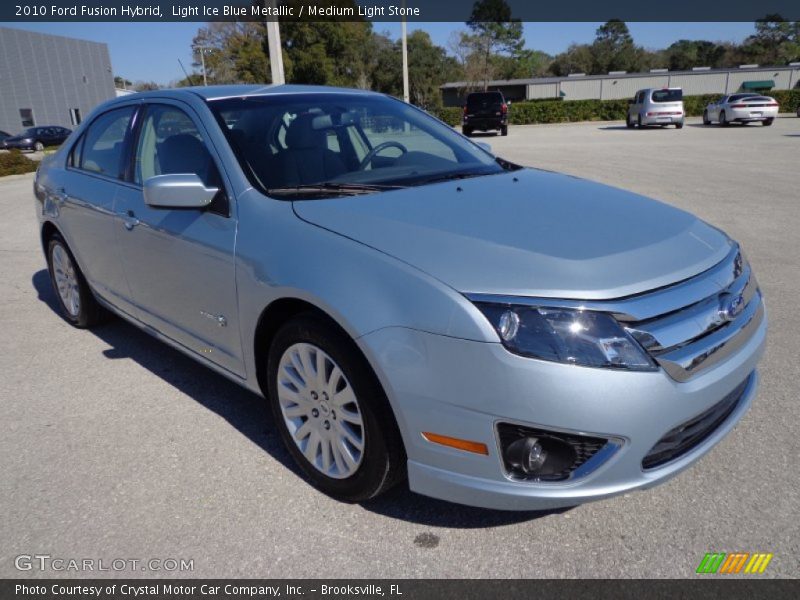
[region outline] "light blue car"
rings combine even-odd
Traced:
[[[101,106],[39,169],[34,185],[43,249],[65,318],[77,327],[92,327],[112,312],[267,399],[288,449],[313,484],[341,501],[366,501],[407,478],[412,491],[462,504],[521,511],[568,506],[662,483],[699,459],[732,429],[752,403],[766,332],[765,308],[755,277],[737,244],[719,230],[682,211],[638,195],[556,173],[523,168],[496,157],[422,111],[381,94],[342,89],[294,86],[231,86],[148,92],[119,98]]]

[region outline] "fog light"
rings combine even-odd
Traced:
[[[535,474],[540,470],[546,461],[547,455],[543,449],[537,438],[530,437],[526,437],[518,440],[509,445],[506,451],[506,456],[513,467],[520,470],[526,474]]]
[[[575,451],[570,444],[553,437],[523,437],[509,444],[505,452],[505,457],[512,468],[519,475],[530,478],[550,478],[569,471],[577,457]]]

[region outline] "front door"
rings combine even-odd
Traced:
[[[189,107],[176,102],[148,104],[141,118],[136,144],[131,184],[121,190],[116,202],[117,220],[116,230],[124,268],[141,320],[185,347],[236,374],[244,375],[238,315],[234,260],[236,229],[235,205],[230,199],[205,131]],[[172,209],[154,208],[144,203],[142,183],[157,174],[197,174],[208,187],[216,187],[220,190],[213,202],[205,209]]]

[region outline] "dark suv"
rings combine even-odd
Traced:
[[[508,104],[500,91],[487,91],[468,94],[464,108],[462,126],[462,133],[468,137],[476,130],[484,131],[499,130],[502,136],[506,136],[508,131]]]

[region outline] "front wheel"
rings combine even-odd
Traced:
[[[626,127],[630,129],[634,128],[635,127],[635,123],[631,120],[631,117],[629,113],[627,116],[626,114]]]
[[[49,241],[47,249],[47,262],[52,285],[56,293],[63,316],[73,325],[79,328],[88,328],[103,321],[107,313],[99,304],[95,298],[76,262],[73,255],[60,235],[54,235]]]
[[[642,117],[640,113],[637,117],[637,124],[639,128],[642,128],[643,126],[642,121]]]
[[[719,116],[719,122],[720,126],[725,127],[729,126],[730,124],[727,118],[725,111],[722,111]]]
[[[327,321],[309,312],[287,323],[278,331],[270,348],[267,367],[269,403],[282,438],[291,455],[311,482],[325,493],[341,501],[357,502],[378,496],[402,479],[405,474],[405,455],[400,434],[386,396],[366,361],[350,338]]]
[[[710,119],[709,119],[707,110],[703,112],[703,114],[702,121],[704,125],[710,125],[711,123]]]
[[[42,142],[38,141],[36,141],[34,145],[34,149],[35,151],[40,152],[44,150],[44,146]]]

